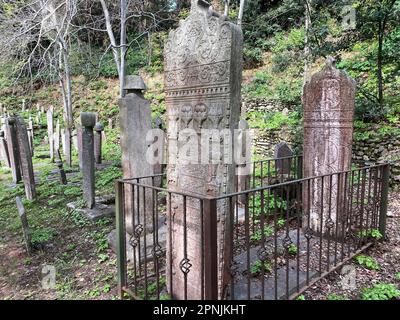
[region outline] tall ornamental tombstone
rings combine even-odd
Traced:
[[[47,115],[47,128],[49,147],[50,153],[50,157],[51,161],[53,161],[55,157],[54,146],[54,123],[53,112],[53,108],[51,107],[47,112],[46,117]]]
[[[153,175],[153,166],[147,161],[146,154],[148,147],[146,140],[146,135],[152,128],[151,111],[150,102],[144,98],[143,92],[147,89],[143,79],[139,76],[130,75],[126,77],[125,86],[125,97],[119,100],[120,112],[121,144],[122,154],[122,166],[124,179],[149,176]],[[144,212],[146,213],[147,221],[151,222],[153,209],[151,192],[147,189],[145,196],[147,200],[143,201],[143,189],[139,190],[139,212],[137,212],[137,196],[133,204],[131,186],[127,185],[125,195],[126,224],[127,232],[131,234],[133,230],[132,220],[137,227],[143,223]],[[140,182],[150,185],[152,184],[151,179],[145,179]]]
[[[332,59],[328,58],[325,68],[311,77],[310,81],[305,84],[303,96],[304,108],[304,149],[303,172],[305,178],[330,174],[351,169],[352,153],[353,119],[354,118],[356,85],[354,80],[349,77],[346,73],[335,68]],[[303,224],[308,231],[325,234],[335,227],[336,223],[340,218],[340,213],[345,213],[344,206],[347,201],[343,191],[338,194],[338,190],[344,190],[345,179],[339,179],[338,175],[334,175],[331,183],[329,178],[312,179],[308,194],[308,187],[303,189],[303,200],[305,212],[310,214],[305,216]]]
[[[6,119],[7,144],[7,147],[9,152],[9,156],[11,167],[13,182],[16,184],[20,182],[22,177],[21,172],[20,160],[19,151],[18,141],[16,129],[16,122],[15,117],[10,117]]]
[[[33,165],[32,160],[32,156],[29,142],[28,131],[26,126],[22,117],[18,116],[15,119],[15,124],[17,136],[19,151],[21,170],[23,176],[23,180],[25,189],[26,198],[29,200],[33,200],[36,196],[36,189],[35,185]]]
[[[101,164],[102,162],[102,143],[104,127],[102,123],[98,122],[97,122],[94,128],[95,133],[94,134],[94,147],[95,163],[97,164]]]
[[[237,129],[240,115],[242,67],[242,51],[243,39],[241,29],[213,10],[208,2],[192,0],[190,16],[185,20],[180,22],[179,28],[170,32],[165,48],[165,83],[168,125],[168,140],[169,158],[167,183],[170,190],[202,196],[217,196],[233,192],[235,183],[235,165],[226,163],[208,164],[188,164],[181,160],[184,156],[179,134],[183,129],[193,129],[200,138],[202,129],[229,130],[234,137],[233,129]],[[200,201],[188,198],[185,207],[181,196],[173,196],[167,207],[172,208],[168,214],[173,220],[167,224],[173,239],[167,238],[167,258],[172,267],[167,273],[169,292],[177,299],[202,299],[202,249],[209,253],[209,248],[202,248],[202,236],[200,231],[202,224]],[[227,201],[218,201],[217,216],[217,241],[208,245],[218,245],[218,279],[214,279],[218,286],[218,294],[221,298],[229,278],[230,244],[227,231],[230,227],[230,221]],[[207,292],[206,298],[216,299],[215,293]],[[176,145],[177,157],[172,159],[173,150]],[[211,273],[207,277],[215,277]],[[194,150],[201,145],[195,145]],[[187,241],[185,246],[184,237]]]
[[[93,129],[95,125],[96,121],[94,113],[81,113],[82,135],[82,163],[83,185],[83,193],[86,204],[88,209],[93,209],[95,205],[95,172],[94,149],[94,138]]]
[[[0,155],[3,162],[5,166],[11,168],[11,166],[8,149],[7,145],[7,141],[5,139],[5,132],[2,130],[0,130]]]

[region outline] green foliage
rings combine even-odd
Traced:
[[[57,234],[57,232],[53,229],[47,228],[42,229],[34,230],[31,235],[31,242],[33,246],[37,246],[51,241]]]
[[[257,230],[250,238],[251,241],[255,241],[256,242],[261,240],[262,239],[262,235],[261,230]],[[266,239],[274,234],[273,228],[270,226],[264,226],[264,235]]]
[[[363,255],[359,255],[354,258],[357,263],[362,266],[370,270],[380,270],[380,266],[379,265],[375,260],[375,259],[369,256]]]
[[[383,236],[379,230],[375,229],[367,229],[369,230],[364,230],[357,233],[357,236],[360,238],[371,238],[377,240],[379,240],[383,238]]]
[[[394,284],[379,283],[374,286],[375,287],[369,288],[365,288],[362,290],[361,299],[364,300],[390,300],[398,298],[400,298],[400,292],[396,287]]]
[[[249,124],[251,128],[257,128],[263,130],[270,130],[272,131],[282,129],[282,127],[287,126],[292,127],[296,126],[299,122],[299,114],[296,112],[291,112],[287,115],[281,112],[265,113],[257,111],[252,111],[254,112],[249,112],[247,116]]]
[[[296,300],[305,301],[306,299],[304,295],[299,295],[296,299]]]
[[[334,294],[329,294],[327,298],[327,300],[334,301],[336,301],[349,300],[345,297],[340,295]]]
[[[254,276],[256,276],[260,274],[264,271],[264,273],[272,273],[273,270],[270,262],[269,261],[265,261],[263,262],[259,260],[257,260],[257,261],[253,263],[250,269],[250,273]]]
[[[395,279],[400,281],[400,272],[399,272],[395,274]]]
[[[288,253],[291,255],[296,255],[298,253],[298,249],[296,245],[295,244],[291,244],[288,249]]]
[[[283,228],[285,226],[286,222],[286,220],[282,218],[279,218],[277,221],[277,227],[279,228]]]
[[[256,195],[249,199],[249,207],[251,214],[252,212],[253,217],[258,218],[261,214],[263,211],[264,215],[270,215],[274,213],[275,209],[278,210],[283,210],[283,211],[287,210],[287,202],[279,196],[264,195],[264,205],[263,207],[261,201],[261,197],[260,195]]]

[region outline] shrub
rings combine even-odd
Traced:
[[[261,274],[264,270],[264,273],[272,273],[272,267],[270,263],[270,262],[267,261],[263,262],[259,260],[258,260],[251,266],[250,271],[250,273],[254,276]]]
[[[362,290],[361,299],[364,300],[391,300],[400,297],[400,292],[396,287],[394,284],[390,284],[380,283],[371,288],[365,288]]]
[[[359,255],[354,258],[357,263],[362,266],[370,270],[380,270],[380,266],[379,265],[372,257],[364,255]]]

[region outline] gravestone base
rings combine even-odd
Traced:
[[[110,197],[96,197],[95,201],[95,205],[93,209],[85,208],[80,208],[77,202],[72,202],[67,204],[67,207],[72,210],[79,212],[87,217],[90,221],[96,221],[106,217],[115,217],[115,205],[110,202]]]
[[[165,217],[160,217],[158,224],[159,227],[158,232],[158,244],[161,248],[164,255],[166,254],[166,248],[167,226],[165,223]],[[133,246],[130,243],[131,235],[128,233],[126,233],[126,252],[127,260],[128,264],[133,265],[134,261],[135,261],[134,256],[136,250],[136,261],[139,260],[137,255],[138,249],[134,250]],[[153,234],[148,229],[146,236],[146,257],[148,262],[153,258],[153,250],[154,246],[153,241]],[[108,238],[108,242],[111,249],[117,254],[117,233],[115,229],[109,233]],[[144,241],[144,236],[140,237],[141,251],[140,249],[141,255],[140,262],[144,262],[144,253],[145,249],[143,245]]]

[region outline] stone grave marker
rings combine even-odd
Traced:
[[[31,254],[33,250],[32,251],[31,233],[26,213],[24,206],[20,197],[16,197],[16,203],[19,214],[19,216],[21,221],[25,244],[27,252],[29,255]]]
[[[353,120],[354,118],[356,85],[354,80],[349,77],[345,72],[339,70],[334,67],[332,58],[328,58],[325,68],[311,77],[310,81],[306,83],[303,94],[304,108],[304,153],[303,166],[304,178],[325,175],[337,172],[351,170],[352,152]],[[338,184],[344,191],[344,177],[340,182],[336,174],[332,180],[332,188],[330,189],[330,179],[326,179],[322,187],[322,179],[313,180],[310,187],[310,197],[312,201],[308,202],[309,196],[306,188],[303,193],[304,212],[310,212],[310,226],[307,225],[307,217],[305,216],[304,227],[318,233],[326,232],[339,221],[338,213],[345,212],[344,207],[346,200],[344,193],[338,194]],[[321,212],[323,219],[321,224]]]
[[[190,16],[181,22],[179,28],[170,32],[165,48],[165,84],[168,124],[168,147],[169,151],[168,178],[168,189],[173,191],[191,193],[203,196],[217,196],[234,192],[235,178],[235,164],[185,164],[180,155],[179,132],[189,128],[200,134],[202,129],[229,130],[234,137],[233,131],[238,125],[240,113],[242,66],[242,46],[243,38],[240,28],[226,20],[227,18],[213,11],[208,2],[192,0]],[[184,299],[185,282],[187,282],[187,299],[200,299],[202,284],[201,270],[202,242],[200,230],[201,223],[199,202],[188,200],[186,213],[187,219],[187,247],[184,246],[183,238],[185,233],[183,226],[184,213],[182,197],[172,197],[170,205],[173,210],[167,214],[173,216],[173,223],[168,226],[172,235],[172,243],[167,244],[167,257],[173,269],[167,271],[167,279],[173,274],[172,283],[168,280],[168,287],[173,286],[173,299]],[[226,233],[229,228],[228,203],[222,201],[218,204],[217,215],[217,238],[218,253],[218,276],[219,297],[220,299],[230,276],[228,270],[230,248]],[[170,156],[174,154],[172,146],[177,146],[178,155],[175,159]],[[205,297],[215,299],[218,297]]]
[[[7,142],[5,139],[5,132],[2,130],[0,130],[0,154],[1,158],[4,163],[4,165],[10,168],[11,166],[7,144]]]
[[[94,151],[95,163],[97,164],[101,164],[102,162],[102,141],[103,137],[102,134],[104,131],[104,127],[102,123],[98,122],[97,122],[94,128],[95,133],[94,134]]]
[[[122,160],[123,178],[126,179],[153,175],[153,167],[148,162],[145,155],[148,147],[146,140],[146,135],[152,128],[151,111],[150,102],[144,98],[143,91],[146,90],[146,86],[141,77],[137,76],[127,76],[125,84],[125,97],[119,100],[120,112],[121,144],[122,154]],[[125,204],[127,227],[127,232],[131,234],[133,232],[132,227],[132,215],[137,219],[141,217],[140,221],[143,221],[144,204],[146,207],[147,221],[151,221],[152,207],[151,192],[146,192],[146,201],[143,201],[142,190],[140,192],[140,206],[139,213],[136,212],[138,206],[132,204],[132,197],[131,186],[126,186],[127,190],[125,193]],[[143,182],[151,185],[152,181],[149,179]]]
[[[276,159],[280,159],[275,161],[275,166],[277,173],[281,178],[288,177],[291,173],[291,169],[295,164],[292,162],[296,160],[292,158],[291,158],[294,154],[290,147],[284,142],[281,142],[275,146],[274,153],[274,158]]]
[[[81,113],[82,135],[82,163],[83,185],[83,192],[84,198],[86,202],[87,208],[93,209],[95,205],[95,170],[94,147],[94,138],[93,129],[95,125],[95,113],[85,113]]]
[[[16,121],[15,117],[9,117],[6,121],[7,143],[7,148],[9,153],[9,157],[11,166],[13,182],[16,184],[20,182],[22,177],[21,174],[20,158],[19,151],[18,141],[16,129]]]
[[[47,125],[48,139],[50,151],[50,157],[51,161],[53,161],[55,157],[54,148],[54,123],[52,106],[47,112]]]
[[[33,200],[36,196],[36,191],[35,184],[33,167],[31,149],[30,151],[29,139],[27,130],[26,126],[22,117],[18,116],[15,119],[15,124],[18,143],[21,168],[25,188],[26,198],[29,200]]]

